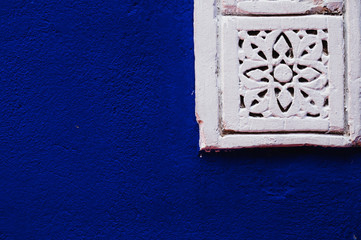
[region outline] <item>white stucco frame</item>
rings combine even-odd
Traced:
[[[219,60],[219,46],[220,42],[219,33],[221,15],[219,1],[195,0],[194,21],[195,55],[196,81],[196,117],[199,124],[200,140],[200,150],[223,149],[233,149],[249,147],[290,146],[315,145],[321,146],[340,147],[356,146],[360,145],[361,127],[361,102],[360,98],[361,90],[361,63],[360,6],[361,4],[359,0],[345,0],[344,21],[345,51],[345,87],[344,91],[345,95],[345,131],[341,134],[309,133],[243,133],[224,131],[222,124],[222,107],[221,100],[222,92],[220,76],[221,70]]]

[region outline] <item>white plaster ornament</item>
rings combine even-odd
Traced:
[[[336,147],[359,146],[361,133],[360,120],[360,0],[351,0],[344,2],[340,0],[220,0],[215,4],[204,0],[195,0],[195,45],[196,67],[196,114],[200,129],[200,146],[202,150],[251,147],[315,145]]]

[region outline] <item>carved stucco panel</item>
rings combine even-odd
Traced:
[[[314,16],[306,16],[294,19],[290,17],[257,18],[237,17],[227,17],[222,20],[221,29],[221,51],[220,60],[222,86],[222,110],[223,114],[222,123],[223,128],[227,131],[250,132],[267,132],[271,131],[294,132],[300,131],[315,132],[342,132],[344,128],[344,66],[344,50],[342,17]]]
[[[292,146],[314,145],[333,147],[360,146],[361,140],[361,2],[357,0],[225,0],[213,1],[195,0],[195,57],[196,79],[196,114],[200,132],[200,150],[231,149],[247,147]]]

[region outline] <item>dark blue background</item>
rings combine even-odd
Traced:
[[[108,0],[100,1],[83,0],[55,1],[5,1],[0,1],[0,165],[0,239],[253,239],[361,239],[361,152],[356,149],[333,149],[311,148],[243,150],[229,153],[198,154],[198,128],[194,115],[193,1]]]

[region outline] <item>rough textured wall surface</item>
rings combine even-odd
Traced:
[[[73,1],[1,1],[0,6],[0,80],[1,84],[0,93],[0,239],[263,239],[361,239],[361,151],[356,149],[343,150],[314,148],[244,150],[225,154],[203,154],[202,159],[198,155],[198,129],[194,114],[194,66],[192,20],[193,2],[189,0],[180,1],[168,0],[158,2],[141,0]]]

